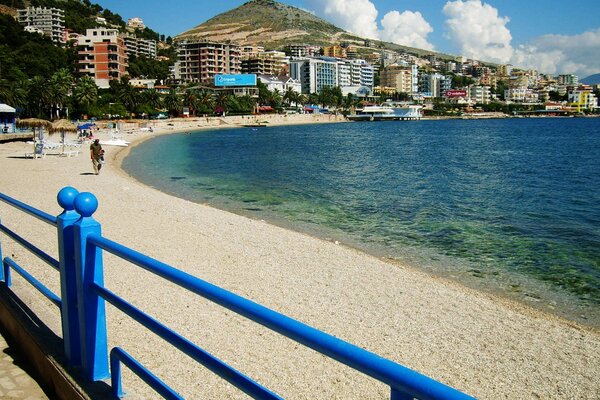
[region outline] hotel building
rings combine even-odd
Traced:
[[[240,47],[234,44],[203,41],[184,40],[177,43],[179,78],[184,82],[195,82],[212,83],[216,74],[237,74],[241,73],[241,54]]]
[[[97,28],[87,30],[85,35],[80,35],[77,42],[78,60],[78,72],[88,75],[94,79],[97,86],[101,88],[109,88],[109,80],[118,79],[126,75],[127,61],[126,49],[124,39],[118,35],[117,29]]]
[[[29,8],[17,10],[17,21],[29,31],[37,31],[50,38],[54,42],[63,45],[66,43],[65,34],[65,21],[64,10],[56,8],[34,7],[27,7]]]

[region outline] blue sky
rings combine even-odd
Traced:
[[[600,0],[576,0],[569,2],[562,0],[284,0],[280,2],[310,11],[342,28],[361,35],[421,48],[478,59],[537,69],[541,72],[553,74],[573,73],[583,77],[600,72]],[[217,1],[195,0],[129,0],[91,0],[119,14],[125,19],[139,16],[151,29],[168,36],[174,36],[197,25],[218,14],[242,5],[247,0],[223,0]]]

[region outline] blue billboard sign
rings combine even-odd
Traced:
[[[214,82],[215,86],[256,86],[257,82],[256,74],[216,74]]]

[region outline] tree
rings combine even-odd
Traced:
[[[223,91],[220,91],[217,95],[215,99],[215,105],[217,109],[217,112],[221,112],[224,117],[229,109],[229,97],[230,95]]]
[[[50,109],[52,101],[51,91],[47,81],[42,76],[36,76],[29,81],[28,88],[28,115],[35,117],[47,117],[46,111]]]
[[[95,83],[93,79],[88,75],[84,75],[79,79],[74,88],[73,91],[72,99],[77,112],[81,115],[85,114],[89,114],[89,109],[91,105],[95,103],[98,99],[98,88]]]
[[[163,100],[163,105],[168,111],[170,115],[178,115],[181,110],[181,100],[175,89],[171,89],[167,94]]]
[[[65,106],[69,99],[73,82],[73,78],[69,71],[65,68],[63,68],[54,73],[48,82],[52,106],[51,119],[54,119],[54,109],[56,112],[56,119],[60,118],[61,111],[64,110]]]

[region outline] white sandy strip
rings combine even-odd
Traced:
[[[106,147],[110,160],[99,176],[91,175],[91,163],[86,151],[77,157],[65,158],[53,156],[35,160],[20,158],[29,147],[21,143],[0,144],[0,191],[50,213],[59,214],[55,193],[67,185],[96,194],[100,207],[95,215],[106,236],[210,282],[367,349],[482,399],[600,399],[600,333],[527,308],[429,275],[407,266],[399,266],[345,247],[164,194],[137,182],[118,169],[118,159],[127,149]],[[286,398],[303,399],[389,399],[388,387],[217,306],[174,287],[135,267],[106,255],[105,272],[107,286],[217,356]],[[246,398],[239,392],[107,305],[110,346],[120,345],[187,398]],[[0,217],[5,225],[19,224],[19,232],[56,256],[52,229],[29,217],[25,217],[1,203]],[[13,285],[54,330],[59,331],[58,313],[17,277]],[[45,283],[58,292],[57,274],[30,261],[31,257],[17,254],[18,247],[3,236],[2,252],[30,265]],[[129,372],[125,376],[125,389],[132,398],[152,398],[157,396]],[[205,124],[196,120],[157,125],[155,134],[145,132],[127,135],[126,139],[135,142],[158,133],[162,128],[183,129]]]

